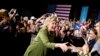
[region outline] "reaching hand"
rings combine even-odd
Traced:
[[[75,46],[71,44],[71,48],[70,48],[72,52],[77,52],[77,50]]]
[[[75,46],[71,44],[71,47],[70,48],[72,52],[78,52],[82,50],[82,48],[80,47],[75,47]]]
[[[60,48],[61,48],[63,52],[65,52],[69,49],[68,48],[66,44],[68,43],[62,43],[61,45],[60,43]]]

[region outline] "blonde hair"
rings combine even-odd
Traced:
[[[48,24],[53,21],[57,22],[57,16],[56,16],[52,14],[52,15],[46,18],[43,24],[43,27],[47,27]]]
[[[2,19],[6,19],[7,22],[11,21],[10,20],[8,12],[6,9],[0,9],[0,16]]]

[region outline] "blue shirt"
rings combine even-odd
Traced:
[[[92,50],[91,49],[91,53],[97,51],[100,55],[100,42],[96,42]]]

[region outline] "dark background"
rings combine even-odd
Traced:
[[[48,4],[72,4],[72,9],[70,18],[75,18],[73,17],[79,18],[80,14],[81,7],[84,5],[89,5],[89,10],[90,14],[88,15],[92,14],[96,14],[95,13],[96,10],[100,9],[100,8],[99,4],[100,6],[99,0],[32,0],[34,1],[30,0],[1,0],[0,3],[0,8],[5,8],[9,10],[12,8],[17,8],[20,12],[21,15],[34,15],[35,17],[39,17],[43,14],[47,12],[47,8]],[[90,17],[92,16],[87,16]]]
[[[28,0],[23,0],[25,1],[21,0],[0,0],[0,8],[4,8],[8,10],[12,9],[10,8],[14,8],[18,9],[18,11],[20,14],[25,16],[26,14],[26,16],[33,15],[36,17],[39,17],[43,14],[47,12],[48,3],[49,4],[72,4],[72,8],[70,16],[70,18],[72,18],[76,17],[78,19],[80,15],[81,9],[82,6],[85,5],[89,5],[90,9],[89,7],[89,12],[88,17],[93,18],[95,18],[95,16],[94,16],[97,10],[100,9],[100,5],[99,7],[100,4],[98,0],[32,0],[34,1]],[[4,55],[2,56],[5,56],[10,54],[14,54],[15,55],[10,55],[10,56],[22,56],[24,52],[25,51],[27,46],[28,46],[29,42],[30,41],[25,41],[28,40],[26,34],[23,34],[18,36],[19,38],[16,37],[14,39],[12,35],[11,37],[9,33],[7,36],[4,32],[3,34],[0,34],[0,36],[5,36],[0,38],[2,39],[0,40],[4,40],[0,43],[4,44],[0,46],[3,48],[0,49],[2,53],[0,53]],[[22,38],[19,37],[24,37]]]

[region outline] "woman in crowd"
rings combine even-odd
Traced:
[[[10,55],[10,56],[13,56],[13,54],[12,53],[15,53],[13,52],[14,50],[12,47],[15,47],[13,46],[13,38],[12,38],[14,36],[13,33],[11,33],[12,31],[11,21],[9,15],[8,15],[8,11],[6,9],[0,9],[0,36],[1,38],[0,38],[0,41],[1,41],[1,48],[2,48],[1,51],[2,51],[2,53],[8,53],[7,55],[9,56]],[[4,56],[6,56],[6,54],[3,54]],[[7,46],[6,44],[8,44]],[[2,49],[4,49],[2,50]],[[12,49],[12,50],[11,50]],[[10,50],[10,51],[9,50]],[[2,54],[1,54],[2,55]]]
[[[71,49],[71,56],[77,56],[78,54],[81,55],[87,55],[89,51],[89,48],[86,41],[84,40],[79,30],[74,30],[73,35],[73,37],[70,37],[70,41]]]
[[[93,47],[96,41],[96,36],[97,38],[96,33],[96,32],[93,28],[89,30],[87,38],[88,38],[87,42],[88,40],[89,50],[90,52]]]
[[[98,21],[95,25],[95,29],[97,32],[97,40],[95,44],[94,45],[94,46],[91,51],[91,55],[94,56],[95,55],[100,56],[100,21]]]
[[[61,48],[63,52],[66,52],[68,49],[69,48],[65,45],[68,43],[61,43],[63,44],[59,43],[54,43],[54,40],[55,34],[54,34],[56,26],[57,18],[57,16],[56,18],[54,15],[50,16],[47,18],[46,19],[44,23],[44,25],[42,29],[41,28],[33,42],[31,43],[24,54],[24,56],[46,56],[46,55],[48,48],[54,50],[54,48]]]

